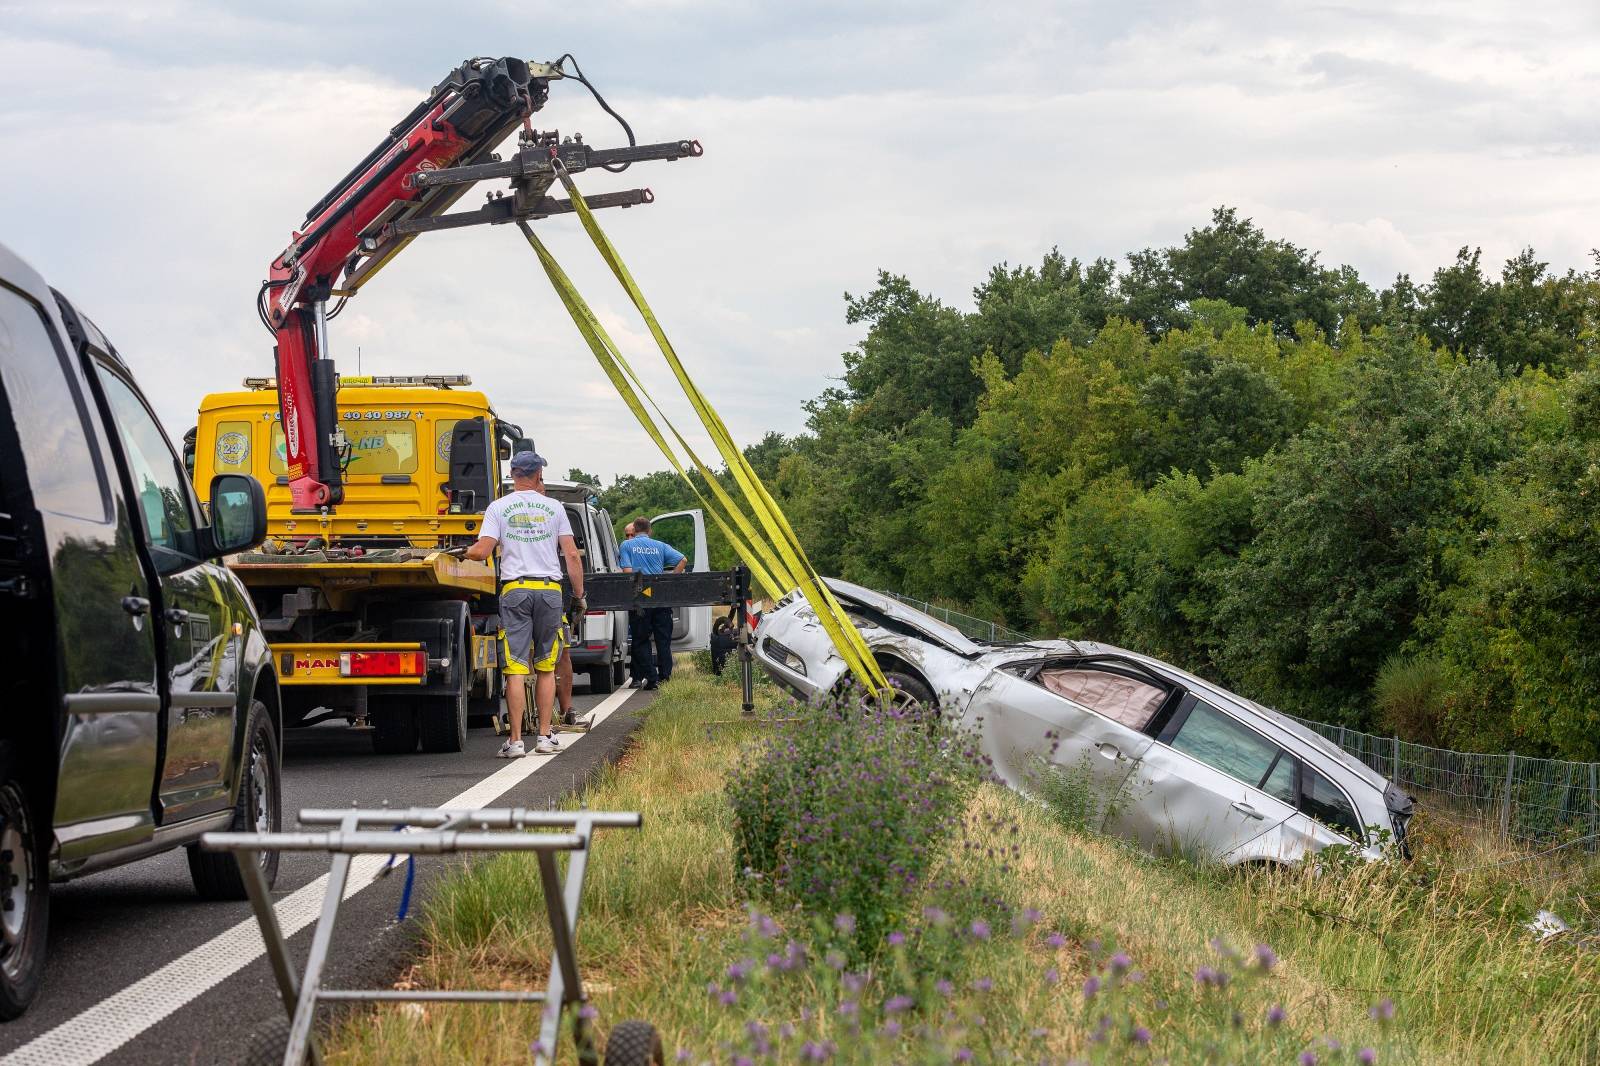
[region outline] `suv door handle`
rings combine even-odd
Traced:
[[[1112,744],[1102,742],[1097,745],[1097,749],[1100,754],[1108,759],[1119,760],[1123,758],[1119,748]]]
[[[174,624],[180,624],[188,620],[190,613],[186,610],[178,608],[169,608],[164,611],[164,616],[167,621]]]
[[[150,599],[133,595],[122,597],[120,602],[123,609],[131,616],[138,617],[147,614],[150,608]]]
[[[1265,817],[1262,813],[1246,802],[1241,800],[1231,804],[1232,809],[1237,811],[1251,818],[1260,820]]]

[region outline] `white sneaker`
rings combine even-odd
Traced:
[[[561,744],[557,735],[553,732],[542,739],[546,740],[557,752],[561,749]]]
[[[514,741],[506,740],[498,751],[498,757],[504,759],[511,759],[522,758],[526,754],[524,743],[520,740]]]
[[[534,750],[536,754],[545,755],[556,754],[557,748],[548,737],[539,737],[536,743]]]

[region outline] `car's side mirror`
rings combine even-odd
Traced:
[[[266,537],[267,511],[264,490],[254,477],[237,474],[219,474],[212,479],[210,489],[210,526],[205,529],[205,554],[209,557],[217,557],[247,550],[261,543]]]

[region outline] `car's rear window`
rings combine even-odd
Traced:
[[[1259,787],[1277,759],[1280,748],[1224,713],[1197,699],[1189,713],[1167,743],[1176,750],[1252,786]]]
[[[1164,701],[1167,693],[1156,686],[1122,675],[1101,670],[1066,667],[1047,667],[1039,672],[1036,681],[1053,693],[1135,730],[1144,731]]]

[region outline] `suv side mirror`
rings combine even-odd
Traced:
[[[203,530],[204,554],[208,557],[217,557],[247,550],[261,543],[266,537],[267,513],[264,491],[255,477],[237,474],[220,474],[213,477],[210,487],[210,509],[211,525]]]

